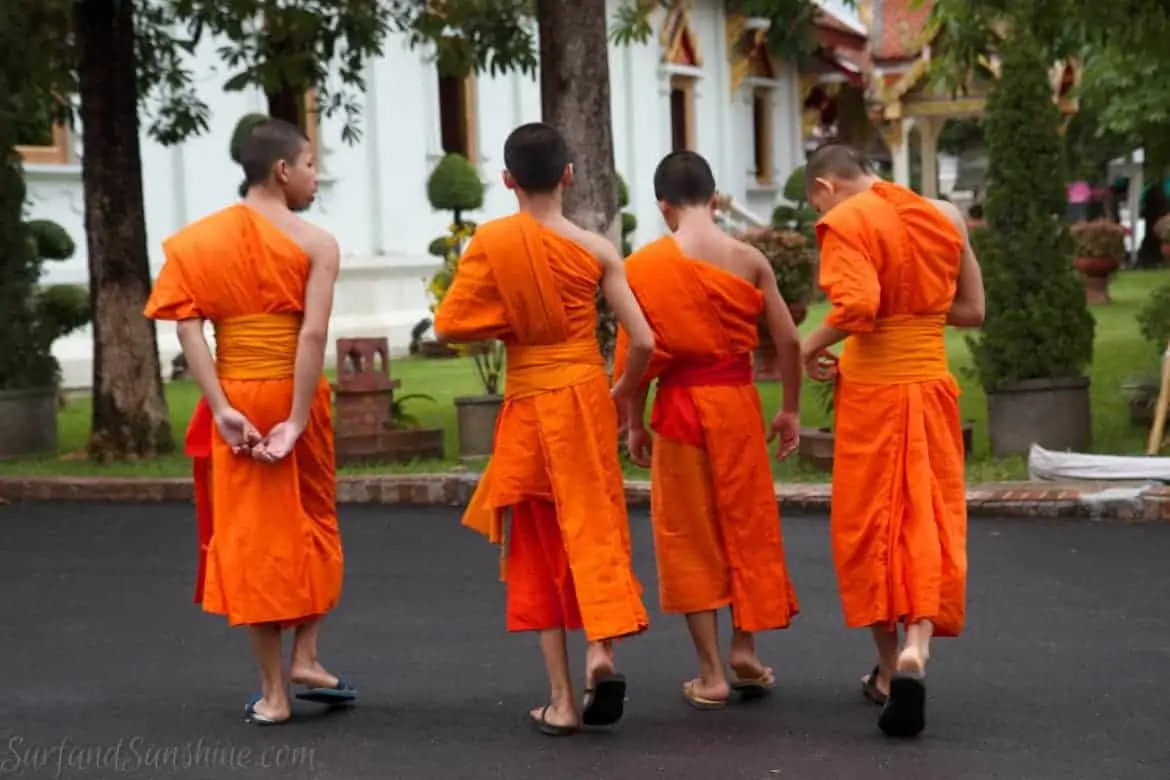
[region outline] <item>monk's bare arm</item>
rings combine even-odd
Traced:
[[[203,319],[188,319],[177,322],[177,333],[182,351],[187,361],[189,370],[213,414],[218,417],[230,408],[230,404],[220,384],[214,360],[205,336]]]
[[[591,248],[603,266],[602,293],[618,321],[626,331],[629,339],[629,348],[624,372],[615,389],[639,388],[652,359],[655,344],[652,329],[629,285],[622,260],[613,246],[606,239],[598,237]]]
[[[635,388],[630,398],[628,409],[629,415],[627,422],[628,427],[632,430],[641,429],[645,429],[645,413],[651,386],[651,382],[643,382]]]
[[[959,209],[949,202],[932,200],[932,203],[948,217],[962,238],[963,245],[955,297],[947,316],[947,324],[957,327],[968,328],[976,328],[982,326],[985,314],[985,296],[981,269],[973,250],[965,221]]]
[[[299,431],[303,431],[308,422],[310,411],[319,386],[324,368],[324,357],[334,296],[334,287],[339,268],[340,260],[338,244],[332,236],[323,232],[315,237],[309,253],[311,263],[306,288],[303,322],[298,340],[294,374],[294,391],[289,420]]]
[[[799,413],[802,376],[801,349],[800,337],[787,305],[781,296],[775,276],[765,256],[756,248],[744,245],[742,250],[755,271],[757,287],[762,291],[764,299],[764,312],[768,330],[780,358],[780,370],[784,393],[782,408],[784,412]]]

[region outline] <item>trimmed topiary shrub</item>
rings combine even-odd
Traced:
[[[88,289],[75,285],[40,286],[39,282],[45,261],[62,261],[72,257],[76,249],[74,241],[60,225],[45,219],[26,222],[9,222],[8,227],[15,232],[6,238],[0,224],[0,242],[7,246],[0,262],[0,308],[5,322],[0,330],[0,390],[23,390],[55,387],[59,383],[60,367],[52,352],[54,341],[90,323],[90,303]],[[20,201],[23,201],[24,188],[22,182],[19,188]]]
[[[621,249],[623,257],[627,257],[633,252],[632,237],[637,228],[637,219],[633,212],[621,211],[620,215],[621,223]],[[619,173],[617,177],[618,197],[618,210],[626,209],[630,202],[628,186]]]
[[[977,249],[983,272],[986,295],[986,319],[980,336],[968,338],[979,380],[988,393],[1023,380],[1080,378],[1092,361],[1095,322],[1087,308],[1083,284],[1073,266],[1074,247],[1063,217],[1067,207],[1064,180],[1064,148],[1059,134],[1060,114],[1053,102],[1043,50],[1024,29],[1017,29],[1002,53],[1002,74],[987,100],[983,128],[989,158],[987,198],[983,207],[988,229],[980,232]]]
[[[476,210],[482,207],[484,199],[484,185],[475,166],[460,154],[447,154],[436,166],[427,182],[427,197],[433,209],[440,211],[452,211],[456,225],[461,224],[463,212]]]

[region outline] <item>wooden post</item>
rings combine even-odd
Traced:
[[[1170,343],[1169,341],[1163,356],[1160,390],[1155,409],[1155,417],[1148,441],[1147,448],[1147,455],[1154,456],[1160,451],[1165,429],[1168,409],[1170,405]]]

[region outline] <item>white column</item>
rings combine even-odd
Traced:
[[[895,119],[882,123],[878,128],[881,135],[890,152],[893,164],[894,183],[908,187],[910,183],[909,133],[912,127],[912,120],[906,119]]]
[[[939,193],[939,176],[937,154],[937,145],[939,136],[945,124],[946,119],[935,117],[926,117],[916,120],[915,124],[919,133],[921,163],[922,195],[929,198],[937,198]]]

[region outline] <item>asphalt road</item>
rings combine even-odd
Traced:
[[[344,601],[326,627],[322,660],[360,687],[359,706],[323,716],[316,705],[298,703],[293,723],[262,730],[242,723],[240,711],[256,684],[246,637],[191,604],[195,533],[189,507],[60,505],[0,506],[0,777],[167,778],[559,778],[793,778],[822,780],[1010,778],[1014,780],[1170,778],[1170,527],[1075,524],[1038,521],[974,521],[971,528],[969,629],[966,637],[934,643],[927,734],[914,742],[891,743],[876,728],[877,709],[860,698],[857,680],[873,663],[866,635],[844,629],[836,596],[824,517],[786,517],[786,544],[803,611],[792,630],[761,637],[761,653],[781,676],[776,696],[763,702],[713,713],[690,710],[681,698],[680,683],[695,671],[683,621],[653,613],[651,632],[619,647],[619,660],[631,683],[626,718],[614,732],[551,740],[526,723],[527,708],[545,702],[545,680],[534,640],[505,634],[496,549],[459,525],[455,509],[347,508],[341,513],[348,560]],[[657,607],[648,519],[639,512],[633,518],[638,569],[652,610]]]

